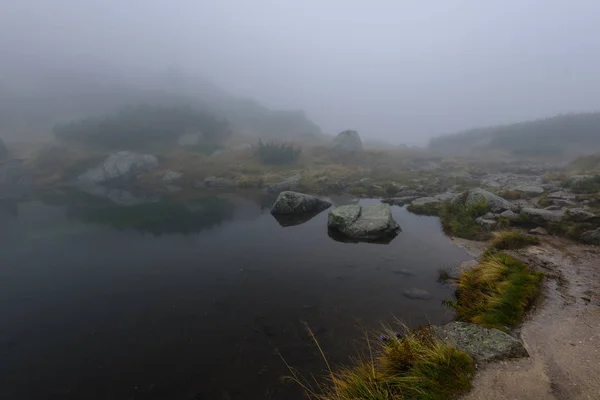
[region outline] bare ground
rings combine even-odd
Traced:
[[[462,399],[479,400],[555,399],[559,400],[600,399],[600,251],[597,247],[580,245],[563,239],[547,238],[542,245],[513,253],[530,264],[546,272],[543,295],[532,309],[528,318],[517,331],[531,357],[487,365],[478,372],[473,384],[473,390]],[[482,246],[470,242],[456,241],[474,254],[480,253]]]

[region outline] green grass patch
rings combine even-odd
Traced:
[[[488,205],[484,202],[480,202],[470,206],[447,203],[441,208],[440,217],[443,229],[447,235],[472,240],[485,240],[488,235],[475,221],[476,218],[486,213]]]
[[[333,371],[323,355],[329,371],[329,378],[327,384],[317,384],[315,389],[309,381],[300,378],[291,367],[292,379],[303,387],[308,398],[316,400],[403,400],[407,399],[424,400],[438,400],[454,398],[470,389],[474,371],[473,362],[470,356],[439,341],[428,328],[413,331],[406,328],[401,335],[390,329],[385,330],[374,347],[372,341],[367,341],[369,354],[356,360],[353,366]]]
[[[506,331],[508,327],[513,327],[521,322],[527,307],[538,292],[539,285],[543,277],[543,273],[532,270],[525,264],[507,254],[490,252],[479,265],[472,269],[463,271],[457,280],[456,300],[447,303],[455,309],[458,320],[478,324],[490,328],[496,328]]]
[[[500,250],[507,250],[520,249],[526,247],[530,245],[539,245],[541,242],[539,238],[534,236],[522,234],[523,233],[509,231],[505,231],[496,234],[491,244],[495,249]]]
[[[441,212],[443,205],[439,203],[428,203],[419,205],[413,204],[407,205],[407,210],[412,213],[419,215],[435,216],[439,216]]]

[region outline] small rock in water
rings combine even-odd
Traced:
[[[406,297],[411,298],[409,299],[427,300],[432,298],[432,295],[428,292],[422,289],[416,288],[412,288],[404,291],[403,294]]]

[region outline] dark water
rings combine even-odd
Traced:
[[[469,257],[442,234],[436,218],[415,216],[396,206],[392,210],[403,231],[389,245],[335,242],[326,232],[327,211],[300,225],[283,227],[263,208],[270,200],[228,196],[206,197],[182,204],[152,203],[118,207],[105,200],[73,195],[28,202],[0,204],[0,399],[84,399],[89,400],[162,399],[301,399],[299,387],[279,379],[288,373],[277,351],[293,366],[306,373],[323,374],[324,365],[303,328],[303,321],[313,328],[331,362],[344,362],[360,348],[364,328],[377,328],[381,322],[400,318],[412,325],[447,322],[452,316],[440,302],[451,295],[452,290],[436,282],[438,268],[456,265]],[[401,293],[414,286],[431,292],[432,300],[412,300]]]

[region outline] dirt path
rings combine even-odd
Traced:
[[[497,363],[486,366],[476,376],[472,391],[463,399],[478,400],[555,399],[559,400],[600,399],[600,248],[575,244],[562,239],[548,238],[542,246],[528,248],[514,254],[545,271],[547,275],[543,299],[532,310],[529,317],[520,329],[521,338],[530,355],[530,358]],[[466,247],[474,252],[479,249]]]

